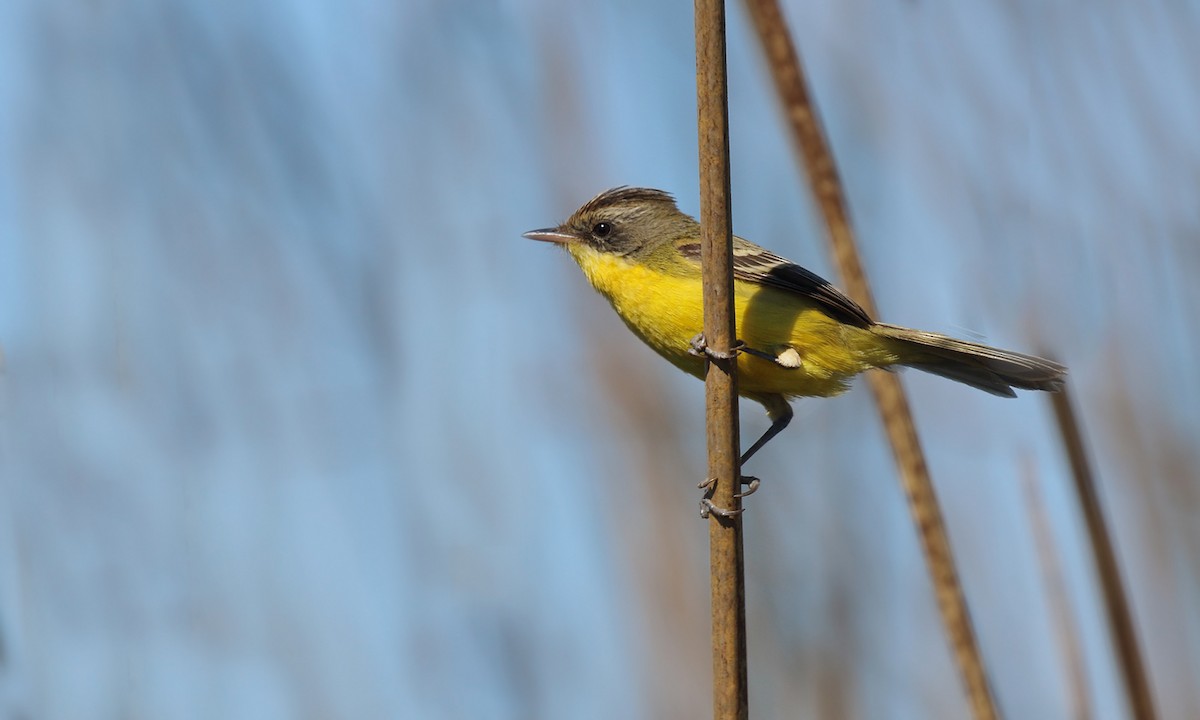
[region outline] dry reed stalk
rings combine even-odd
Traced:
[[[980,720],[993,720],[998,713],[954,561],[950,541],[904,392],[896,374],[870,373],[867,379],[875,397],[895,457],[909,505],[921,541],[939,607],[967,691],[974,716]],[[808,174],[810,186],[826,222],[835,261],[848,294],[873,316],[877,315],[853,237],[839,175],[807,89],[806,79],[777,0],[747,0],[748,9],[757,31],[798,150]]]
[[[704,301],[704,333],[707,346],[717,353],[728,353],[737,341],[733,309],[732,238],[729,198],[729,152],[724,0],[695,0],[696,71],[700,170],[701,249]],[[718,720],[745,720],[748,716],[743,539],[741,516],[724,517],[715,512],[709,515],[713,662],[713,716]],[[717,507],[737,511],[741,502],[736,496],[740,483],[736,361],[707,362],[706,385],[708,476],[717,482],[710,498]]]
[[[1023,486],[1039,560],[1058,640],[1069,680],[1071,707],[1070,717],[1082,720],[1092,717],[1088,688],[1078,628],[1070,609],[1067,594],[1066,580],[1063,574],[1058,551],[1044,505],[1037,490],[1037,479],[1028,461],[1025,469]]]
[[[1139,720],[1153,720],[1157,717],[1153,702],[1152,690],[1139,647],[1131,609],[1121,578],[1113,542],[1104,515],[1094,477],[1088,460],[1081,429],[1074,411],[1069,390],[1065,387],[1061,392],[1052,394],[1051,398],[1064,447],[1072,469],[1073,479],[1095,558],[1110,627],[1116,647],[1118,659],[1134,716]]]

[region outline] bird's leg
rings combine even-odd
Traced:
[[[772,424],[739,459],[739,469],[760,449],[787,426],[793,417],[793,411],[783,396],[771,396],[760,400],[767,409]],[[699,488],[706,490],[705,496],[701,503],[701,517],[707,518],[709,514],[716,514],[725,518],[733,517],[741,513],[744,509],[729,510],[715,506],[710,499],[716,479],[710,478],[699,484]],[[741,475],[739,471],[739,481],[748,488],[734,497],[743,498],[755,492],[761,484],[757,477]]]
[[[689,354],[705,358],[710,361],[727,361],[735,359],[742,352],[750,351],[741,340],[736,340],[731,349],[727,352],[717,351],[708,346],[704,335],[701,331],[689,341]],[[700,502],[701,509],[700,514],[702,518],[708,518],[710,514],[725,518],[733,518],[745,511],[741,508],[735,510],[719,507],[712,502],[711,497],[715,489],[717,478],[708,478],[697,486],[705,491],[704,496]],[[757,488],[757,479],[751,479],[755,483],[752,487]],[[744,496],[740,493],[737,497]]]
[[[772,424],[739,459],[739,467],[744,464],[769,441],[788,426],[793,416],[793,412],[790,406],[782,396],[772,396],[772,399],[762,402],[767,408],[769,416],[772,420]],[[749,483],[756,488],[754,483]]]
[[[736,498],[743,498],[757,491],[761,483],[757,477],[741,475],[740,468],[769,441],[787,427],[794,414],[783,395],[774,395],[760,400],[766,408],[772,424],[739,459],[739,484],[747,486],[745,491],[735,494]],[[792,368],[792,363],[781,361],[781,356],[748,347],[742,340],[738,339],[729,352],[718,352],[708,346],[703,333],[699,333],[690,340],[688,353],[712,360],[729,361],[742,352]],[[697,486],[706,491],[701,503],[701,518],[707,518],[711,513],[726,518],[734,517],[742,513],[744,509],[732,510],[718,507],[710,500],[717,478],[708,478]]]

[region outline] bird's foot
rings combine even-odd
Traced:
[[[786,362],[782,362],[779,356],[747,346],[741,339],[736,339],[732,348],[727,352],[719,352],[709,347],[703,333],[699,333],[689,341],[688,353],[695,356],[705,357],[711,360],[719,360],[724,361],[734,359],[738,355],[744,353],[769,361],[774,362],[790,367]]]
[[[756,492],[761,484],[759,478],[751,476],[741,476],[741,484],[748,488],[734,495],[737,498],[744,498]]]
[[[710,515],[715,515],[722,518],[731,519],[741,515],[745,510],[744,508],[732,509],[722,508],[716,505],[708,498],[703,498],[700,502],[700,515],[702,519],[707,519]]]
[[[710,514],[729,519],[742,514],[746,508],[729,509],[718,506],[710,500],[716,485],[716,478],[709,478],[698,484],[698,488],[705,490],[705,494],[700,502],[702,518],[708,518]],[[740,476],[740,484],[747,486],[746,490],[735,494],[734,497],[738,499],[744,498],[753,493],[759,488],[761,482],[758,478],[750,476]]]
[[[708,346],[706,339],[703,333],[699,333],[689,340],[689,346],[688,353],[700,357],[705,357],[711,360],[718,360],[725,361],[733,359],[745,349],[745,343],[737,339],[730,350],[726,352],[717,351]]]

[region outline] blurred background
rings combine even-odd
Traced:
[[[669,189],[688,213],[698,212],[692,5],[668,2],[183,0],[11,0],[0,4],[0,595],[0,716],[7,718],[700,718],[710,713],[707,535],[694,488],[704,473],[702,384],[672,369],[631,336],[566,255],[519,234],[560,221],[597,192],[622,183]],[[882,319],[1056,357],[1068,364],[1162,718],[1200,718],[1200,379],[1194,367],[1200,306],[1200,11],[1194,3],[932,3],[906,0],[785,4],[840,166]],[[839,399],[799,401],[796,422],[751,463],[764,482],[746,513],[751,712],[762,718],[965,718],[968,710],[871,397],[861,382]],[[1089,551],[1047,398],[1032,393],[1006,401],[934,377],[905,374],[994,686],[1009,718],[1128,717]],[[753,34],[738,2],[728,5],[734,225],[738,232],[831,278],[835,277]],[[759,405],[743,405],[743,438],[767,427]]]

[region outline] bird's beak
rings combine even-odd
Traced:
[[[547,228],[545,229],[533,230],[523,234],[523,237],[535,240],[560,244],[565,245],[574,242],[579,239],[574,235],[562,231],[557,228]]]

